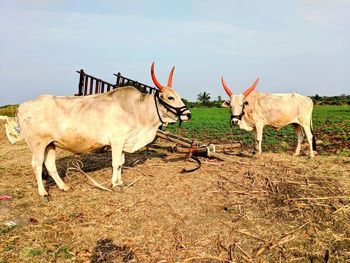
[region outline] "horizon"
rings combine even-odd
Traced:
[[[214,1],[181,1],[173,2],[156,0],[127,2],[121,1],[91,1],[87,4],[83,1],[57,1],[29,0],[0,2],[1,23],[6,26],[0,28],[0,75],[2,82],[1,88],[0,105],[18,104],[45,94],[63,96],[74,95],[77,90],[79,75],[74,71],[82,69],[87,73],[112,83],[116,80],[112,74],[120,72],[127,77],[152,86],[150,66],[154,60],[157,79],[164,84],[171,68],[175,64],[173,87],[187,100],[194,101],[199,93],[208,92],[213,99],[220,96],[225,100],[226,94],[221,85],[220,79],[222,75],[234,93],[241,93],[259,77],[258,91],[273,93],[298,93],[309,96],[339,96],[349,93],[348,77],[350,72],[350,15],[350,0],[303,0],[283,2],[272,0],[262,2],[250,1],[223,1],[219,4]]]
[[[350,94],[343,94],[331,96],[321,96],[318,94],[313,95],[307,96],[313,98],[314,98],[318,96],[320,98],[318,99],[327,98],[331,98],[336,97],[334,98],[345,97],[350,97]],[[226,100],[226,99],[221,97],[221,100],[219,100],[219,96],[215,98],[211,97],[210,93],[209,92],[210,98],[209,102],[221,102]],[[194,100],[188,100],[188,99],[183,97],[182,99],[184,99],[188,101],[190,103],[202,103],[197,98]],[[17,103],[15,104],[8,104],[0,105],[0,108],[4,108],[6,107],[20,105]],[[340,106],[338,105],[333,105],[336,106]],[[327,105],[329,106],[328,103]],[[199,95],[198,93],[197,95]]]

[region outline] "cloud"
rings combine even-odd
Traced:
[[[149,65],[155,59],[157,66],[157,74],[166,78],[172,65],[176,65],[175,88],[187,98],[193,99],[198,92],[208,91],[214,96],[218,92],[224,93],[220,85],[218,76],[223,74],[238,87],[244,86],[256,76],[260,75],[263,86],[265,80],[269,80],[266,86],[272,87],[282,79],[281,85],[287,90],[296,87],[312,86],[326,90],[333,81],[335,86],[344,87],[346,71],[349,67],[349,5],[347,1],[327,0],[288,2],[264,1],[259,4],[248,1],[243,4],[239,1],[225,1],[219,5],[212,0],[199,3],[190,1],[167,2],[158,0],[142,1],[116,1],[90,2],[86,5],[84,1],[50,1],[42,5],[41,0],[15,1],[0,1],[1,23],[7,26],[0,27],[0,74],[5,81],[2,87],[12,86],[14,90],[23,90],[28,98],[44,93],[66,95],[75,93],[76,81],[76,70],[82,67],[87,72],[113,82],[113,74],[119,69],[124,75],[150,84]],[[0,104],[9,97],[6,92],[6,97],[0,97]],[[316,76],[327,76],[320,80]],[[13,92],[12,97],[17,98],[17,94]],[[23,79],[27,85],[22,85]]]
[[[350,24],[350,20],[349,16],[350,10],[350,1],[346,0],[300,0],[300,6],[299,11],[301,15],[305,21],[316,23],[320,23],[323,25],[328,23],[337,24],[344,23],[348,25]]]

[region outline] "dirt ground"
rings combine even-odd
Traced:
[[[31,154],[24,141],[11,145],[6,138],[2,121],[0,127],[0,196],[9,195],[13,199],[0,201],[0,262],[182,262],[350,262],[350,157],[318,156],[312,160],[305,156],[295,157],[288,153],[281,154],[265,153],[257,157],[243,157],[233,156],[230,163],[202,157],[202,168],[192,173],[181,173],[182,169],[197,166],[182,155],[171,154],[154,146],[126,156],[126,167],[123,171],[123,179],[128,187],[121,193],[103,191],[94,187],[82,173],[66,169],[73,160],[80,159],[84,165],[82,170],[99,182],[109,187],[112,172],[110,152],[85,154],[78,157],[64,151],[58,151],[57,165],[60,173],[72,188],[67,192],[61,192],[51,180],[47,180],[51,201],[43,202],[37,193],[35,177],[31,167]]]

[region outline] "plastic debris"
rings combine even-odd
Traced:
[[[7,195],[3,195],[1,196],[0,197],[1,202],[2,201],[7,200],[11,200],[12,198],[12,197]]]

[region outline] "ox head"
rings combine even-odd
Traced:
[[[175,67],[173,67],[169,74],[167,86],[164,86],[159,83],[155,75],[154,70],[154,61],[151,67],[151,76],[153,81],[155,85],[159,91],[154,95],[158,100],[156,103],[159,118],[160,118],[161,122],[168,123],[173,123],[178,121],[182,122],[183,121],[187,121],[191,119],[191,114],[181,99],[181,97],[172,87],[172,83],[173,75]]]
[[[252,86],[247,89],[243,94],[235,95],[232,92],[228,87],[223,78],[223,76],[221,79],[223,87],[230,98],[230,101],[226,101],[221,105],[224,107],[230,107],[231,111],[231,123],[239,125],[240,122],[245,113],[244,110],[247,105],[248,107],[248,103],[247,98],[252,91],[254,90],[257,85],[259,81],[259,78],[254,82]]]

